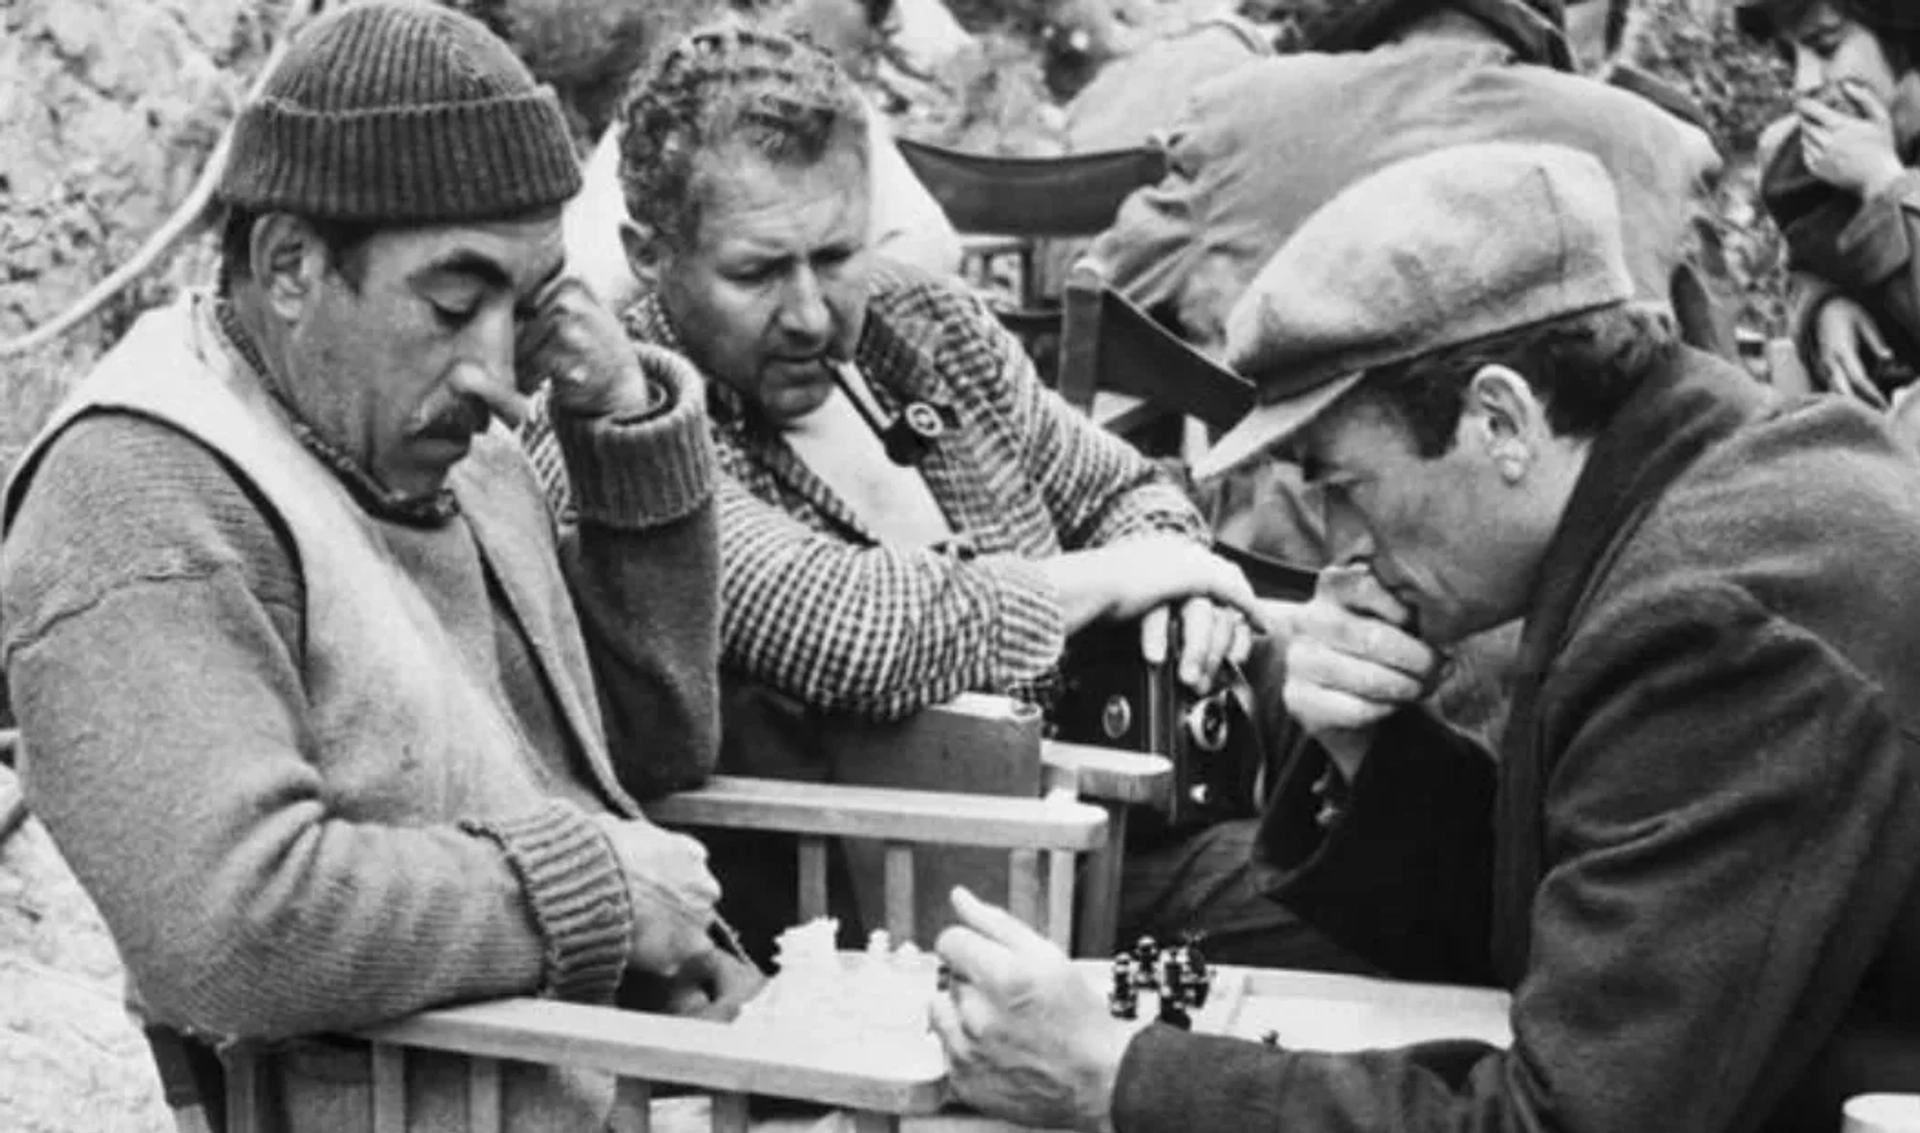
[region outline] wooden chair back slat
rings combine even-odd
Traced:
[[[615,1099],[608,1123],[609,1133],[651,1133],[652,1084],[642,1079],[622,1077],[617,1080]]]
[[[748,1094],[731,1092],[715,1094],[711,1101],[711,1133],[749,1133],[750,1123]]]
[[[1110,833],[1107,846],[1090,854],[1080,881],[1080,898],[1071,953],[1082,957],[1106,957],[1112,954],[1118,930],[1119,908],[1118,896],[1124,863],[1124,849],[1129,818],[1128,804],[1116,801],[1102,803],[1108,813]]]
[[[402,1046],[385,1043],[375,1043],[371,1050],[372,1066],[373,1133],[406,1133],[406,1051]]]
[[[1039,851],[1025,848],[1012,850],[1009,854],[1009,911],[1016,917],[1027,924],[1045,930],[1041,917],[1041,879]]]
[[[802,921],[808,921],[828,915],[828,880],[829,842],[824,836],[804,836],[799,839],[798,850],[799,879],[798,914]]]
[[[266,1125],[264,1110],[266,1095],[263,1085],[264,1064],[256,1054],[243,1048],[238,1048],[226,1057],[226,1091],[227,1133],[265,1133]]]
[[[473,1058],[468,1063],[468,1133],[503,1133],[502,1090],[501,1064],[497,1059]]]
[[[1073,948],[1073,935],[1076,895],[1075,889],[1076,863],[1073,855],[1050,850],[1045,856],[1048,872],[1046,887],[1047,908],[1045,920],[1047,937],[1064,951],[1071,953]]]
[[[888,843],[885,849],[884,883],[885,927],[894,941],[915,941],[915,903],[914,848],[908,843]]]

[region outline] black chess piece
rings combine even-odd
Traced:
[[[1212,979],[1211,970],[1200,948],[1198,937],[1191,937],[1173,950],[1175,955],[1174,966],[1180,971],[1180,978],[1188,1000],[1195,1009],[1204,1008],[1210,994]]]
[[[1182,948],[1178,946],[1161,951],[1159,956],[1155,982],[1158,992],[1158,1018],[1160,1022],[1185,1029],[1191,1029],[1191,1016],[1188,1009],[1191,1005],[1185,970],[1182,960]]]
[[[1186,1030],[1191,1030],[1192,1020],[1189,1009],[1192,1005],[1183,981],[1176,973],[1169,973],[1170,978],[1162,981],[1158,1002],[1158,1022]]]
[[[1139,988],[1137,966],[1133,956],[1128,951],[1115,954],[1112,963],[1112,981],[1109,996],[1109,1013],[1116,1018],[1131,1020],[1137,1017]]]

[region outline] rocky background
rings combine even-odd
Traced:
[[[47,322],[130,257],[190,193],[225,124],[299,0],[0,0],[0,343]],[[172,1130],[141,1040],[120,1012],[120,975],[110,942],[42,829],[30,822],[0,847],[0,1130],[18,1133]],[[1233,0],[954,0],[950,15],[936,0],[903,0],[905,65],[880,68],[884,100],[906,135],[982,150],[1041,154],[1061,148],[1059,100],[1083,83],[1103,58],[1231,4]],[[1745,284],[1742,331],[1755,341],[1779,332],[1778,239],[1752,205],[1751,151],[1760,127],[1780,111],[1784,77],[1774,59],[1737,40],[1715,0],[1640,0],[1624,41],[1623,56],[1686,87],[1706,107],[1732,160],[1722,193],[1726,240],[1735,273]],[[465,0],[462,4],[516,40],[531,63],[570,97],[583,137],[609,106],[623,68],[662,33],[724,0]],[[48,347],[0,360],[0,469],[8,465],[69,383],[121,333],[138,311],[211,272],[212,243],[205,235],[187,241],[93,317]],[[1259,0],[1242,9],[1259,19],[1284,15],[1290,0]],[[0,800],[13,785],[0,767]]]

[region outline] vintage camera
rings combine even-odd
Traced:
[[[1259,813],[1262,801],[1258,796],[1264,753],[1248,712],[1250,691],[1232,670],[1223,670],[1217,688],[1199,696],[1178,680],[1179,619],[1171,619],[1167,661],[1150,667],[1141,657],[1139,623],[1098,623],[1079,632],[1069,642],[1061,670],[1062,688],[1048,715],[1049,732],[1058,739],[1156,753],[1170,758],[1174,782],[1163,817],[1168,828],[1187,829]],[[1214,550],[1243,570],[1258,595],[1269,599],[1304,601],[1312,595],[1316,574],[1221,542]]]
[[[1058,739],[1161,754],[1172,762],[1173,780],[1163,819],[1170,828],[1192,828],[1257,812],[1255,784],[1259,775],[1260,745],[1231,682],[1199,696],[1177,679],[1178,620],[1174,618],[1167,661],[1149,666],[1141,657],[1138,623],[1104,623],[1085,628],[1070,641],[1062,669],[1062,688],[1049,716],[1050,730]]]

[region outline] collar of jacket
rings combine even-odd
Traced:
[[[1668,363],[1647,375],[1615,420],[1595,438],[1564,513],[1542,559],[1521,642],[1511,712],[1503,740],[1496,818],[1498,828],[1492,914],[1493,957],[1499,977],[1516,982],[1526,966],[1530,895],[1541,878],[1545,854],[1538,795],[1550,771],[1536,742],[1535,714],[1542,685],[1596,587],[1648,511],[1701,456],[1772,404],[1768,389],[1719,358],[1681,346]]]

